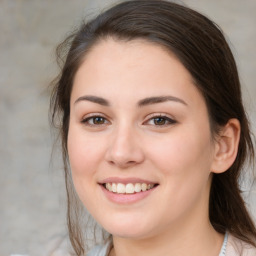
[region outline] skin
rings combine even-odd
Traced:
[[[204,99],[194,84],[190,74],[176,57],[159,46],[142,40],[123,42],[108,39],[95,45],[86,56],[75,77],[70,103],[70,122],[68,138],[68,151],[74,185],[80,199],[97,222],[113,236],[114,247],[109,255],[136,255],[219,255],[224,236],[215,231],[211,225],[208,216],[209,195],[212,172],[223,172],[231,165],[235,158],[239,136],[239,123],[232,119],[223,130],[217,140],[213,140],[210,128],[208,112]],[[120,204],[112,202],[106,197],[99,183],[110,177],[145,179],[160,184],[146,198],[130,204]],[[143,99],[158,96],[171,96],[176,98],[159,103],[154,103],[137,106]],[[102,98],[108,102],[95,102],[83,96],[93,96]],[[100,119],[94,118],[100,115]]]

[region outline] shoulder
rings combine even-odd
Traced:
[[[249,244],[235,237],[231,234],[228,234],[228,238],[226,250],[226,256],[256,256],[256,248]]]
[[[106,256],[110,253],[109,252],[112,247],[112,241],[111,240],[107,241],[104,245],[97,245],[90,250],[86,256]]]

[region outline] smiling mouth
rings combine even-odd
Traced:
[[[120,194],[133,194],[147,191],[152,189],[159,185],[158,184],[148,183],[150,184],[144,183],[134,183],[136,184],[130,183],[126,184],[120,183],[106,183],[102,184],[105,189],[113,193]]]

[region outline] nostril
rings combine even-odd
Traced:
[[[115,159],[117,160],[112,160],[108,161],[110,165],[113,165],[111,166],[115,165],[121,168],[126,168],[137,164],[137,162],[135,161],[123,161],[120,159]]]

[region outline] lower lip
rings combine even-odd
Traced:
[[[109,191],[102,185],[100,185],[101,188],[107,198],[112,202],[120,204],[128,204],[137,202],[147,197],[153,192],[154,192],[157,186],[149,190],[141,192],[130,194],[122,194],[114,193]]]

